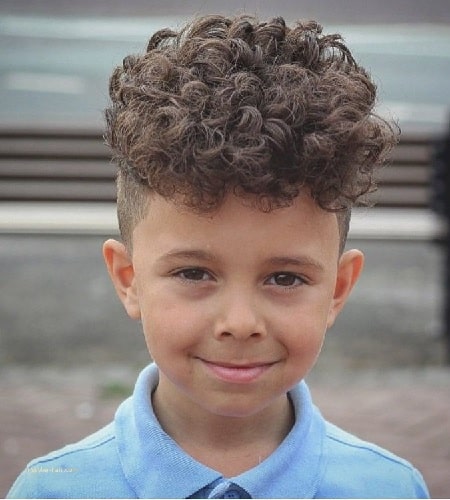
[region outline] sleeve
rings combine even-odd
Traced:
[[[17,478],[13,485],[8,493],[6,498],[10,499],[19,498],[40,498],[37,482],[34,477],[37,474],[33,474],[32,469],[33,468],[27,467]]]
[[[414,486],[415,496],[414,498],[430,498],[429,492],[426,484],[422,475],[418,470],[414,468],[413,471],[413,482]]]

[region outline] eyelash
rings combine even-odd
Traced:
[[[188,273],[192,273],[203,274],[203,277],[207,275],[211,278],[213,278],[213,275],[205,269],[192,267],[193,268],[187,268],[176,271],[171,275],[180,279],[185,282],[192,283],[198,283],[208,281],[207,279],[195,279],[191,276],[190,278],[186,276]]]
[[[294,273],[288,272],[277,272],[273,273],[264,280],[264,284],[267,284],[271,286],[276,286],[287,290],[299,287],[308,283],[305,278]],[[178,278],[184,282],[190,284],[196,284],[208,281],[211,279],[215,279],[212,273],[204,269],[193,267],[191,268],[186,268],[175,271],[172,275],[173,277]],[[282,277],[294,278],[294,283],[286,285],[282,285],[275,283],[269,283],[269,281]],[[195,279],[193,274],[200,278],[201,279]],[[191,277],[187,277],[190,272]]]
[[[291,279],[294,278],[295,283],[286,285],[281,285],[274,282],[273,286],[278,286],[285,289],[293,289],[303,285],[307,284],[306,279],[294,273],[288,272],[278,272],[274,273],[267,278],[264,283],[266,283],[270,280],[282,277],[287,277]]]

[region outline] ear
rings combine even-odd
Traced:
[[[329,311],[327,325],[328,328],[333,325],[338,315],[344,306],[351,292],[361,273],[364,263],[364,254],[358,250],[350,250],[343,253],[339,260],[337,274],[336,283],[332,303]]]
[[[123,304],[130,318],[135,319],[140,319],[140,310],[138,298],[136,291],[135,275],[132,260],[124,244],[112,239],[108,239],[103,245],[103,255],[107,269],[116,291],[119,298]]]

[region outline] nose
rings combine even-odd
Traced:
[[[265,324],[255,295],[248,292],[247,293],[234,291],[230,293],[227,297],[222,297],[219,314],[215,326],[215,337],[220,340],[227,338],[234,338],[237,340],[245,340],[249,338],[259,339],[266,336]]]

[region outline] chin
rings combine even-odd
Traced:
[[[248,396],[244,396],[245,400],[237,401],[232,401],[228,403],[213,405],[206,407],[209,412],[219,417],[234,418],[238,419],[251,417],[263,411],[274,403],[272,402],[261,403],[261,402],[253,403],[248,400]]]

